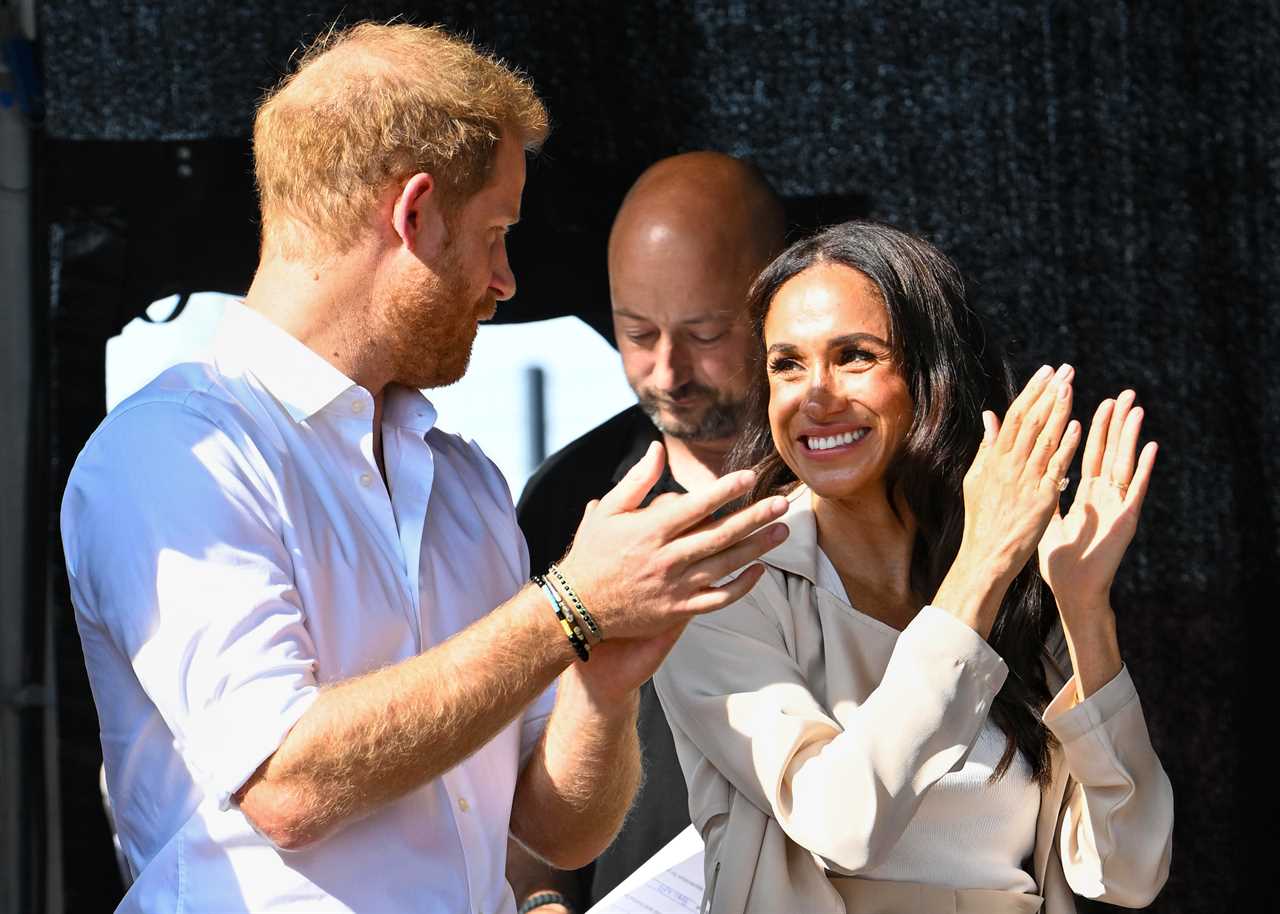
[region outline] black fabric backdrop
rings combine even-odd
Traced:
[[[1137,387],[1162,450],[1144,521],[1116,593],[1122,643],[1178,800],[1172,877],[1153,911],[1236,910],[1244,905],[1246,729],[1247,642],[1276,603],[1280,382],[1268,362],[1279,351],[1277,219],[1280,15],[1273,3],[1068,4],[969,0],[919,3],[810,2],[497,3],[172,3],[54,0],[41,9],[48,115],[41,159],[49,262],[51,612],[56,613],[64,829],[70,911],[107,909],[116,886],[96,795],[97,733],[56,543],[56,510],[69,465],[103,412],[103,345],[127,320],[164,293],[205,289],[243,290],[252,271],[256,240],[246,136],[256,96],[280,74],[292,50],[332,20],[407,16],[460,28],[528,70],[550,105],[557,131],[530,175],[525,222],[511,240],[522,291],[501,319],[530,319],[574,311],[598,324],[607,309],[603,248],[611,214],[631,179],[656,158],[684,149],[713,148],[754,159],[788,198],[796,228],[866,213],[925,233],[956,259],[971,281],[977,305],[1006,337],[1021,370],[1067,359],[1077,366],[1080,412],[1126,385]]]

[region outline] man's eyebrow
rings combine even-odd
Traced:
[[[708,312],[696,315],[679,321],[682,325],[732,320],[732,316],[728,311],[723,312]],[[629,311],[623,308],[613,308],[613,314],[624,318],[653,323],[651,318]]]
[[[733,315],[729,312],[725,311],[719,311],[717,312],[705,312],[681,321],[682,324],[689,324],[704,323],[728,321],[732,320]]]

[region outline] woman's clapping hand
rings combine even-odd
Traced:
[[[1064,616],[1110,610],[1109,594],[1118,566],[1134,535],[1158,449],[1153,441],[1137,452],[1144,410],[1134,405],[1135,393],[1126,389],[1114,400],[1104,400],[1094,415],[1082,462],[1081,480],[1073,501],[1065,516],[1055,510],[1038,548],[1040,572],[1049,584]]]
[[[1008,586],[1029,560],[1056,509],[1061,483],[1080,440],[1080,425],[1071,418],[1073,368],[1063,364],[1056,373],[1047,365],[1037,372],[1010,406],[1002,423],[991,411],[983,414],[985,435],[964,482],[965,523],[960,549],[933,602],[956,615],[984,636],[988,633]]]
[[[1064,364],[1053,374],[1047,365],[1035,375],[1009,408],[1002,423],[990,412],[983,413],[985,436],[964,482],[965,526],[964,541],[1011,578],[1027,563],[1056,507],[1061,483],[1080,439],[1079,424],[1071,420],[1073,368]]]

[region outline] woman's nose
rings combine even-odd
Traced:
[[[814,419],[822,419],[843,408],[842,401],[831,388],[830,377],[825,372],[815,374],[810,382],[802,409],[808,417]]]

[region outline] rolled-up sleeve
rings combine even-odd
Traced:
[[[314,647],[293,581],[292,566],[272,492],[250,445],[179,401],[148,402],[113,417],[90,442],[74,468],[63,503],[63,533],[73,598],[84,621],[101,629],[131,665],[138,682],[173,734],[175,746],[202,789],[226,809],[234,793],[275,749],[317,696]]]
[[[1126,666],[1111,681],[1082,702],[1073,705],[1076,686],[1074,678],[1068,681],[1046,709],[1044,721],[1062,744],[1066,765],[1074,783],[1065,803],[1060,825],[1059,844],[1064,873],[1072,890],[1085,897],[1132,908],[1150,905],[1166,881],[1170,865],[1173,821],[1172,786],[1154,751],[1134,683]]]
[[[543,691],[523,713],[520,722],[520,764],[522,768],[536,747],[545,729],[555,703],[557,683],[553,682],[547,689]]]
[[[966,757],[1008,672],[1004,663],[982,638],[943,610],[926,606],[898,638],[881,683],[856,707],[834,714],[825,709],[793,657],[766,601],[783,597],[768,575],[749,596],[732,606],[693,621],[657,675],[657,690],[674,728],[743,795],[774,817],[792,840],[820,857],[830,870],[853,875],[879,863],[898,840],[929,788]],[[691,811],[702,801],[691,789]],[[824,631],[825,638],[843,636]]]

